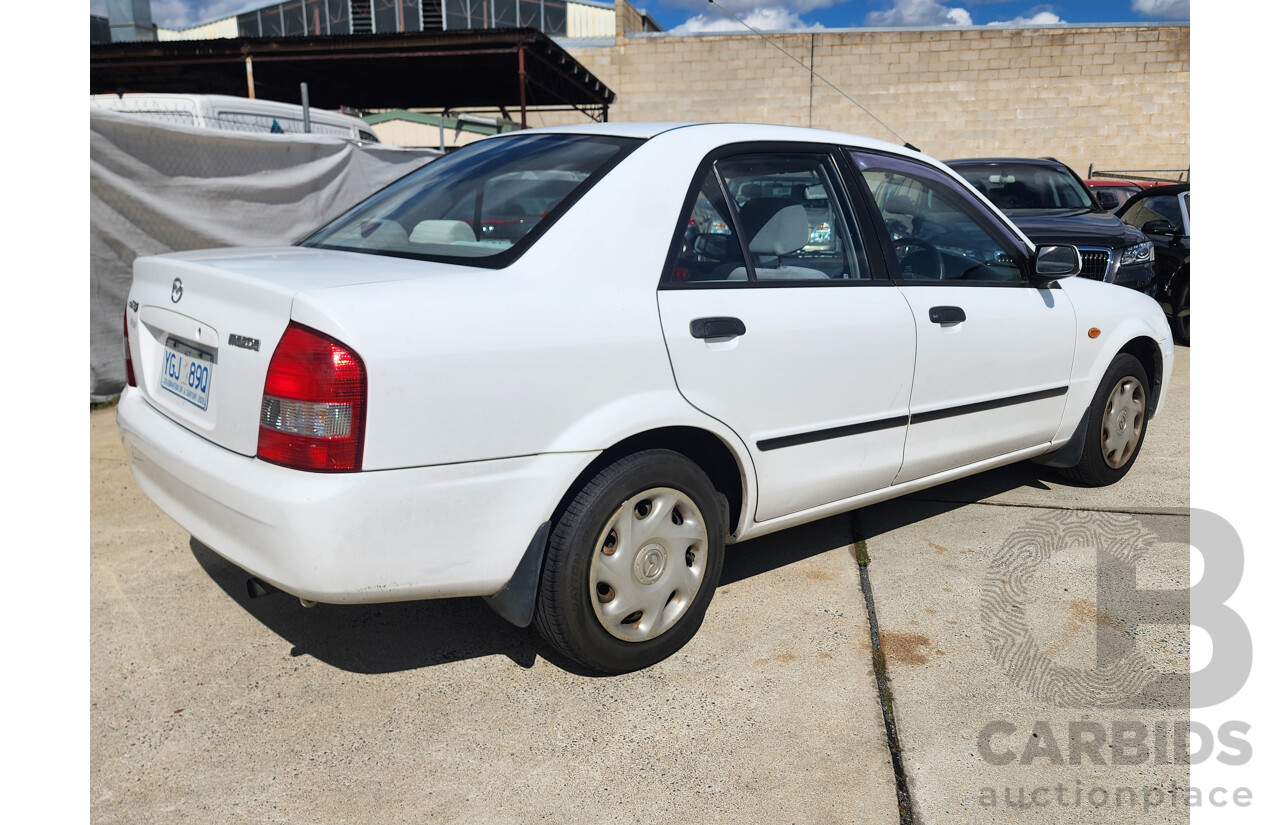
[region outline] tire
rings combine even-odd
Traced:
[[[725,531],[716,491],[706,474],[686,456],[668,450],[648,450],[628,456],[602,470],[578,492],[551,531],[534,617],[539,632],[550,645],[590,671],[609,674],[639,670],[667,658],[686,644],[698,630],[719,579],[723,558]]]
[[[1097,389],[1089,408],[1084,449],[1080,460],[1075,466],[1062,469],[1063,474],[1074,481],[1089,486],[1105,486],[1115,483],[1125,476],[1137,458],[1145,439],[1148,400],[1150,396],[1148,376],[1141,363],[1131,355],[1121,353],[1111,363]]]
[[[1183,345],[1189,345],[1190,320],[1189,315],[1189,296],[1190,286],[1188,278],[1177,290],[1172,301],[1173,313],[1169,320],[1170,328],[1176,342]]]

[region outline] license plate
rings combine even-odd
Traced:
[[[161,386],[202,410],[207,410],[214,360],[211,353],[188,345],[173,338],[168,338],[165,343],[163,368]]]

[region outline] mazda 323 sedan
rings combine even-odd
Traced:
[[[1174,348],[1163,312],[1147,295],[1078,277],[1080,256],[1072,246],[1037,247],[962,178],[919,152],[844,134],[772,126],[610,124],[522,132],[479,141],[400,180],[293,247],[183,252],[138,260],[125,320],[129,382],[117,413],[131,467],[142,489],[187,531],[253,577],[309,602],[355,603],[479,595],[518,626],[533,623],[553,646],[592,671],[621,672],[649,666],[680,649],[696,632],[716,586],[726,545],[1023,459],[1046,462],[1086,485],[1115,483],[1133,466],[1170,376]]]

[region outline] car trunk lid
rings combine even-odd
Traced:
[[[138,388],[161,413],[208,440],[243,455],[256,455],[264,385],[271,357],[289,322],[295,297],[305,291],[422,276],[421,262],[310,248],[289,248],[209,250],[137,259],[126,318]]]

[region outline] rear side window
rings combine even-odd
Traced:
[[[839,194],[840,183],[828,154],[765,152],[730,156],[717,160],[701,181],[692,208],[684,218],[684,238],[668,282],[717,281],[827,282],[871,278],[862,241],[855,228],[847,225]]]
[[[511,261],[597,180],[640,143],[634,139],[563,134],[515,136],[477,142],[398,181],[305,240],[301,245],[501,267]]]

